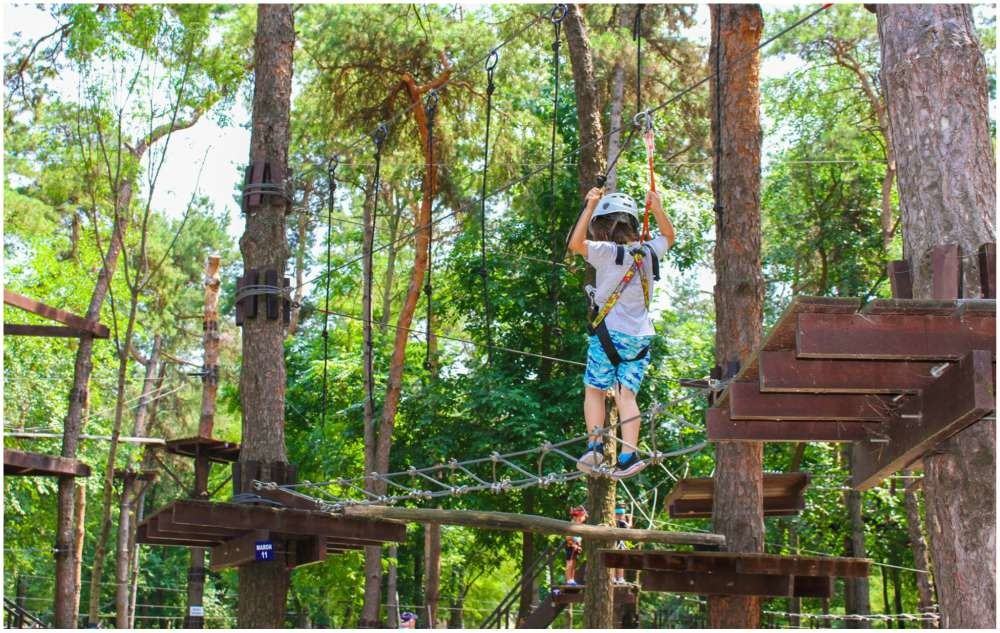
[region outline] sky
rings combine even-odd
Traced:
[[[232,123],[222,128],[211,116],[204,117],[192,128],[176,133],[170,141],[170,147],[153,200],[154,206],[176,217],[182,215],[194,191],[209,198],[217,208],[227,208],[230,218],[230,234],[236,239],[243,231],[243,220],[234,193],[234,187],[239,181],[249,153],[249,111],[242,99],[237,99],[229,117]],[[17,30],[23,38],[36,38],[53,30],[55,23],[46,10],[36,5],[8,5],[4,6],[4,42],[8,42]],[[803,63],[799,59],[765,57],[761,71],[762,79],[783,76],[801,67]],[[696,13],[697,24],[687,33],[692,39],[707,44],[709,40],[708,7],[702,3]],[[714,283],[711,271],[703,271],[699,276],[699,287],[710,292]],[[72,73],[66,73],[61,79],[63,89],[74,94],[76,81]],[[766,157],[775,140],[765,136],[763,150]],[[762,4],[765,14],[771,9],[789,5]],[[987,10],[995,12],[995,8],[978,8],[977,12]]]

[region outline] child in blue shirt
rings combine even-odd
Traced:
[[[658,193],[647,191],[647,203],[656,220],[660,235],[645,242],[640,240],[639,215],[636,204],[629,196],[619,193],[604,194],[602,189],[594,188],[586,195],[586,206],[570,237],[569,248],[586,259],[596,269],[596,288],[587,288],[596,312],[593,316],[584,381],[585,387],[584,411],[589,437],[587,451],[578,461],[578,468],[589,475],[603,460],[603,444],[598,430],[604,426],[605,416],[604,400],[606,392],[613,389],[621,426],[622,448],[611,477],[618,479],[634,476],[647,465],[634,452],[640,429],[640,414],[636,398],[650,360],[648,349],[655,333],[649,315],[649,307],[658,274],[658,261],[675,241],[675,231],[664,211]]]

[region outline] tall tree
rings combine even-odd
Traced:
[[[882,56],[882,77],[897,162],[897,182],[901,208],[905,258],[909,261],[915,298],[930,298],[932,288],[931,249],[938,244],[957,243],[965,255],[974,254],[982,243],[995,241],[996,199],[995,163],[989,124],[985,61],[974,29],[971,6],[958,4],[910,5],[876,5]],[[931,552],[943,628],[991,628],[996,625],[995,581],[995,420],[982,420],[960,432],[924,459],[924,485]],[[979,269],[975,258],[964,260],[964,297],[977,297],[980,290]]]
[[[713,111],[712,135],[717,157],[712,185],[717,213],[715,256],[716,362],[724,368],[737,361],[744,365],[761,340],[764,287],[761,271],[760,165],[761,157],[761,128],[759,104],[759,45],[764,24],[759,5],[712,5],[711,10],[712,35],[710,65],[722,73],[712,84],[710,95]],[[764,543],[763,506],[763,445],[759,442],[728,442],[716,442],[715,499],[713,507],[713,529],[726,537],[729,552],[762,552]],[[759,598],[714,596],[709,599],[709,626],[756,628],[760,622]]]
[[[587,32],[582,5],[572,4],[564,20],[568,48],[573,74],[577,106],[579,142],[581,146],[578,169],[580,196],[596,184],[603,169],[604,151],[600,104],[595,80],[591,46]],[[585,575],[584,624],[586,628],[614,628],[613,589],[611,572],[599,557],[598,550],[612,546],[610,542],[585,538],[584,553],[587,563]],[[589,523],[596,525],[614,525],[614,504],[616,487],[614,481],[607,478],[587,477]],[[606,459],[613,450],[614,442],[605,442]]]
[[[243,417],[243,427],[240,460],[243,481],[233,481],[237,490],[249,489],[249,478],[264,476],[273,467],[280,471],[287,467],[284,427],[286,376],[284,353],[285,328],[282,319],[267,319],[265,310],[257,310],[257,318],[247,318],[243,325],[240,389]],[[258,6],[255,45],[253,107],[251,126],[250,161],[265,161],[270,165],[272,178],[277,180],[287,173],[293,52],[295,36],[292,6],[284,4],[262,4]],[[240,242],[245,271],[257,270],[263,279],[265,272],[275,271],[275,280],[282,280],[289,253],[286,234],[287,200],[281,196],[262,195],[259,207],[248,207],[245,230]],[[237,624],[244,628],[273,628],[283,626],[290,574],[283,562],[277,560],[240,567]],[[248,462],[260,465],[257,472]]]

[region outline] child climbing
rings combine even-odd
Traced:
[[[635,452],[640,428],[640,413],[636,400],[649,361],[649,348],[655,333],[649,313],[655,282],[659,277],[659,260],[675,240],[674,228],[663,209],[659,195],[653,190],[647,191],[647,209],[654,214],[660,235],[653,239],[640,240],[640,223],[636,203],[623,193],[603,194],[603,189],[593,188],[586,195],[586,206],[569,239],[569,249],[584,257],[596,270],[596,286],[587,289],[592,309],[587,363],[584,378],[585,391],[584,412],[589,436],[587,451],[578,461],[578,468],[589,475],[604,461],[602,436],[599,431],[605,424],[605,393],[613,389],[621,426],[622,448],[611,477],[621,479],[635,475],[647,465]]]
[[[619,504],[615,509],[616,523],[617,528],[630,528],[632,525],[632,515],[627,513],[626,508]],[[614,571],[613,583],[617,584],[625,584],[624,568],[616,568]],[[628,548],[624,540],[620,540],[615,542],[615,549],[624,550]]]
[[[576,585],[575,575],[576,573],[576,562],[582,550],[582,537],[567,535],[565,538],[565,558],[566,562],[565,571],[565,585]],[[589,515],[583,506],[577,506],[570,509],[570,520],[574,523],[583,523]]]

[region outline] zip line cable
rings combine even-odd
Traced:
[[[426,279],[424,290],[426,297],[426,353],[424,367],[429,372],[432,368],[432,340],[433,292],[432,285],[433,263],[433,200],[435,192],[436,173],[433,166],[434,148],[434,138],[433,133],[438,101],[438,93],[432,90],[427,94],[425,111],[427,116],[428,138],[428,154],[429,164],[425,175],[427,179],[429,215],[427,255],[428,259]]]
[[[338,164],[338,156],[333,156],[328,163],[328,208],[326,246],[326,273],[325,296],[325,307],[328,311],[330,306],[331,260],[332,236],[332,219],[335,203],[334,199],[336,190],[336,171]],[[328,350],[329,342],[328,321],[328,315],[324,315],[322,334],[323,342],[322,400],[321,423],[321,428],[325,429],[328,392],[328,361],[329,357]]]
[[[486,118],[481,196],[480,223],[480,274],[482,279],[486,326],[486,332],[488,348],[488,362],[492,362],[492,319],[489,286],[489,272],[486,249],[486,201],[489,161],[489,147],[492,109],[492,97],[495,89],[494,72],[499,60],[499,53],[494,49],[486,61],[485,68],[487,75],[487,85]]]
[[[381,162],[383,146],[388,134],[388,127],[383,124],[378,127],[372,139],[375,146],[375,170],[372,185],[373,194],[371,218],[371,227],[366,227],[364,248],[368,251],[366,263],[367,273],[364,277],[363,299],[366,324],[363,335],[365,348],[364,369],[366,395],[368,406],[368,412],[373,413],[375,409],[374,400],[374,349],[371,329],[373,313],[373,300],[372,296],[373,278],[374,235],[376,226],[378,202],[381,186]]]
[[[730,62],[731,67],[750,58],[754,54],[820,13],[831,5],[825,4],[780,31],[740,57]],[[645,115],[650,116],[662,110],[715,77],[714,72],[647,111]],[[521,176],[511,180],[494,190],[485,197],[489,198],[501,194],[543,172],[550,165],[547,163],[543,166],[532,170]],[[558,160],[562,161],[624,129],[624,126],[619,126],[600,137],[565,152]],[[420,226],[390,242],[376,247],[373,251],[378,252],[400,243],[428,227]],[[478,198],[434,220],[437,223],[468,211],[474,205],[482,204]],[[333,272],[337,272],[361,261],[360,255],[335,268]],[[301,286],[315,281],[316,277],[303,281]],[[635,124],[629,124],[633,131]]]

